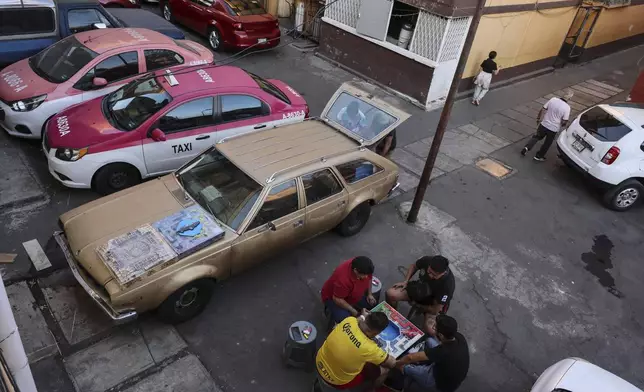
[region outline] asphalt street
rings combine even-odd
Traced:
[[[644,345],[644,306],[639,300],[644,269],[641,263],[644,208],[620,214],[602,208],[595,193],[580,177],[557,160],[553,150],[544,164],[518,155],[522,140],[494,153],[493,157],[514,169],[512,175],[500,181],[469,164],[432,182],[426,198],[436,213],[422,227],[408,226],[400,217],[398,207],[414,195],[407,193],[376,207],[366,228],[356,237],[342,238],[329,232],[218,286],[212,301],[201,316],[178,326],[177,330],[223,391],[304,391],[310,388],[313,374],[284,367],[279,360],[289,324],[297,320],[309,320],[323,326],[319,289],[338,263],[356,255],[368,255],[376,262],[376,274],[387,287],[401,279],[399,268],[426,254],[442,253],[450,257],[457,280],[457,291],[449,313],[460,321],[462,331],[469,341],[472,360],[470,374],[460,391],[505,391],[528,390],[538,375],[549,365],[568,356],[583,357],[644,388],[644,376],[640,370]],[[61,213],[99,197],[91,191],[73,190],[61,186],[49,174],[39,144],[13,139],[1,132],[0,141],[18,148],[48,199],[1,213],[0,251],[19,254],[14,265],[3,270],[5,280],[17,282],[35,271],[21,244],[35,238],[46,248]],[[462,100],[456,104],[450,124],[454,126],[470,123],[521,102],[532,100],[565,86],[600,75],[627,89],[635,78],[643,48],[636,48],[631,52],[602,59],[581,67],[572,67],[490,93],[477,109]],[[330,96],[342,82],[354,79],[353,75],[314,56],[310,50],[286,44],[274,51],[246,56],[233,63],[261,76],[281,79],[299,91],[308,101],[312,114],[320,113]],[[413,116],[397,132],[400,147],[432,135],[440,111],[427,113],[403,103]],[[207,45],[204,39],[187,31],[188,37]],[[221,60],[234,54],[215,54]],[[56,266],[63,267],[59,260],[50,260]],[[144,6],[158,13],[156,6]]]

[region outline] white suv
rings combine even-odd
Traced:
[[[580,114],[557,139],[558,153],[567,165],[578,169],[593,179],[605,190],[603,200],[608,207],[617,211],[625,211],[639,203],[644,195],[644,105],[625,103],[624,104],[602,105],[595,106]]]

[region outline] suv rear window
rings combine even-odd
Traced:
[[[617,142],[623,137],[631,131],[631,128],[624,124],[600,107],[595,107],[581,115],[579,122],[580,126],[600,141],[609,142]]]
[[[31,8],[27,9],[6,9],[0,10],[0,39],[3,36],[29,35],[36,34],[50,33],[55,31],[55,19],[53,10],[46,8]]]

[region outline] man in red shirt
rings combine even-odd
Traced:
[[[326,307],[330,312],[334,322],[339,323],[347,317],[352,316],[357,317],[362,309],[370,309],[377,303],[371,292],[371,284],[374,267],[373,262],[367,257],[363,256],[359,256],[342,263],[337,267],[331,276],[324,284],[321,291],[322,300]]]

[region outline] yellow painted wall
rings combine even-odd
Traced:
[[[602,9],[588,42],[586,47],[591,47],[639,34],[644,34],[644,5],[606,9]]]
[[[479,70],[480,63],[487,58],[489,52],[495,50],[498,54],[496,60],[503,73],[503,69],[539,60],[557,55],[577,11],[577,7],[570,7],[537,11],[484,15],[479,25],[463,77],[467,78],[475,75]],[[494,4],[501,1],[521,1],[519,0],[492,0]]]

